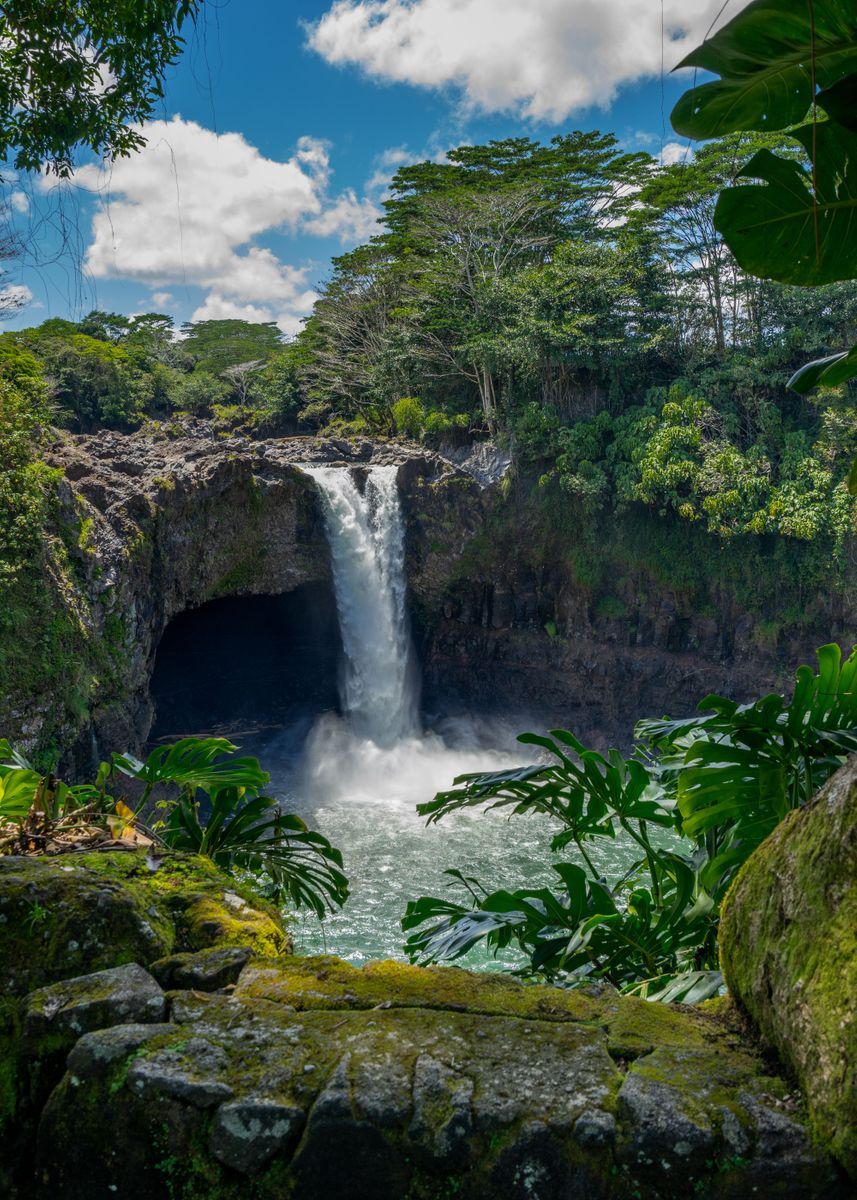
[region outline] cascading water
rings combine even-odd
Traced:
[[[486,737],[475,722],[445,723],[443,731],[421,731],[418,676],[409,633],[406,605],[405,533],[394,465],[368,467],[361,490],[356,472],[344,467],[302,467],[314,481],[321,496],[330,551],[344,660],[340,686],[341,718],[331,713],[318,719],[309,733],[295,790],[296,807],[343,849],[353,893],[347,907],[324,922],[330,946],[352,959],[402,953],[399,920],[408,900],[440,883],[443,869],[466,861],[471,820],[449,821],[442,830],[426,830],[414,809],[464,772],[496,768],[517,762],[490,748],[496,728]],[[515,862],[518,879],[532,872],[534,837],[518,837],[502,856]],[[302,950],[321,949],[327,942],[314,923],[299,916],[296,932]],[[503,828],[484,824],[488,841],[505,842]]]
[[[405,541],[395,465],[369,467],[362,494],[351,471],[340,467],[305,467],[321,492],[331,557],[344,658],[341,688],[342,707],[354,734],[386,747],[418,732],[418,692],[406,612]]]
[[[272,775],[267,793],[287,811],[296,812],[343,852],[351,893],[348,903],[322,923],[304,909],[290,917],[296,946],[301,953],[331,952],[355,962],[403,955],[401,920],[408,902],[425,895],[469,901],[447,873],[459,871],[490,889],[524,886],[535,889],[556,884],[549,847],[556,829],[543,817],[516,818],[512,827],[497,815],[467,809],[428,827],[416,810],[461,775],[519,767],[528,753],[513,741],[515,731],[533,726],[525,714],[508,713],[505,721],[478,715],[420,714],[417,662],[410,643],[406,609],[405,533],[395,467],[303,467],[315,483],[326,520],[340,637],[331,636],[328,588],[319,626],[322,642],[314,652],[290,653],[310,632],[300,605],[279,603],[270,611],[271,628],[257,639],[239,638],[231,648],[255,646],[241,672],[255,714],[235,718],[260,725],[239,735],[242,753],[257,756]],[[607,877],[623,875],[637,855],[634,846],[601,838],[587,850],[598,870]],[[202,625],[201,652],[192,669],[184,638],[176,642],[172,679],[182,679],[210,657],[211,633]],[[495,958],[471,950],[467,964],[491,968],[521,963],[512,946]],[[337,712],[325,684],[340,642],[344,651]],[[269,689],[259,685],[275,666],[282,674],[285,709]],[[181,727],[179,705],[169,734],[192,733],[195,728]],[[230,638],[229,628],[217,626],[219,636]],[[212,691],[220,684],[211,674]]]
[[[287,811],[296,812],[343,852],[351,894],[346,905],[321,923],[305,909],[290,915],[296,947],[302,953],[332,952],[354,962],[402,956],[402,918],[408,902],[425,895],[469,901],[447,873],[459,871],[490,889],[556,885],[549,848],[556,829],[543,817],[516,818],[512,827],[498,815],[466,809],[428,828],[416,809],[462,775],[520,767],[528,752],[513,742],[516,730],[533,727],[526,715],[509,713],[506,720],[468,715],[420,714],[417,664],[408,633],[405,564],[405,533],[395,467],[303,467],[314,482],[325,515],[340,636],[330,630],[330,595],[319,608],[321,644],[307,653],[311,622],[299,604],[275,603],[259,639],[239,637],[231,647],[244,649],[241,678],[252,714],[235,718],[259,724],[239,734],[242,753],[257,756],[272,776],[266,793]],[[599,838],[587,851],[605,877],[622,876],[636,857],[635,846]],[[210,659],[211,627],[202,626],[196,668],[191,668],[187,638],[174,644],[173,685]],[[467,963],[492,969],[521,962],[510,946],[495,959],[483,950],[471,950]],[[343,646],[338,707],[327,689],[331,663]],[[282,673],[282,692],[261,683],[274,668]],[[182,727],[179,703],[169,734],[192,733],[194,728]],[[216,626],[217,636],[229,639],[231,625],[240,626],[243,619],[231,615],[230,626]],[[219,686],[218,676],[211,674],[211,690]]]
[[[316,483],[323,506],[331,557],[344,661],[340,685],[341,716],[331,712],[255,741],[243,740],[242,750],[258,754],[272,772],[272,793],[342,849],[352,892],[348,904],[321,924],[300,911],[293,926],[297,948],[304,953],[332,951],[354,962],[381,957],[401,957],[403,937],[400,922],[407,903],[421,895],[444,895],[449,882],[443,871],[457,868],[491,886],[547,886],[553,879],[547,850],[553,831],[543,818],[518,819],[513,832],[497,817],[466,811],[428,828],[415,809],[464,773],[503,769],[522,763],[522,749],[509,754],[510,728],[477,718],[435,719],[426,731],[420,727],[418,675],[409,635],[406,609],[405,536],[395,467],[346,468],[309,466],[302,468]],[[599,846],[590,852],[608,876],[613,866],[610,846],[602,863]],[[529,722],[522,718],[511,727],[525,728]],[[625,870],[627,854],[616,852]],[[481,960],[495,969],[501,960]],[[362,490],[357,481],[366,470]]]

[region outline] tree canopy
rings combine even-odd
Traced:
[[[47,169],[63,177],[72,173],[75,153],[85,147],[106,158],[127,155],[145,143],[137,125],[150,117],[161,95],[165,71],[181,55],[184,28],[198,16],[203,0],[146,0],[146,4],[114,0],[11,0],[0,7],[0,155],[22,170]]]

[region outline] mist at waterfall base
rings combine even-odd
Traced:
[[[260,722],[258,711],[232,709],[238,728],[228,735],[272,774],[268,793],[287,810],[297,812],[342,851],[352,893],[346,906],[320,923],[314,916],[298,912],[292,929],[298,953],[331,952],[356,963],[375,958],[403,958],[401,920],[408,901],[424,895],[463,897],[446,872],[454,868],[479,879],[486,888],[541,886],[555,882],[549,845],[553,829],[545,819],[468,810],[428,827],[415,809],[464,773],[498,770],[532,761],[532,749],[515,743],[515,734],[529,724],[520,713],[507,719],[420,713],[419,673],[408,629],[404,562],[405,538],[395,467],[373,466],[354,473],[345,467],[304,467],[317,486],[323,507],[334,581],[336,608],[333,636],[322,596],[308,592],[299,620],[291,597],[259,598],[286,605],[273,628],[291,630],[285,640],[266,638],[271,612],[264,604],[255,622],[241,622],[244,679],[220,677],[201,689],[195,684],[197,720],[215,719],[219,695],[252,695],[254,680],[297,672],[292,698]],[[179,652],[164,655],[164,672],[171,661],[174,677],[163,676],[158,703],[160,734],[201,732],[182,723],[181,708],[169,712],[169,699],[195,642],[185,635]],[[598,868],[610,877],[622,872],[630,860],[628,847],[608,842],[592,851]],[[520,961],[511,949],[498,959],[479,948],[466,956],[466,965],[491,969]],[[340,657],[337,712],[331,702],[329,675],[331,651]],[[218,635],[212,627],[197,645],[208,646]],[[317,677],[307,666],[319,663]],[[229,619],[238,625],[236,608]]]

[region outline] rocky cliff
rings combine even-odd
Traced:
[[[64,471],[61,518],[53,539],[63,552],[49,561],[44,585],[53,592],[54,629],[30,631],[25,653],[30,660],[48,640],[55,649],[16,687],[13,646],[8,658],[0,730],[32,751],[72,746],[81,771],[103,750],[140,746],[153,717],[148,686],[159,641],[172,617],[216,597],[287,593],[306,584],[330,587],[330,565],[318,497],[299,464],[326,461],[356,470],[368,463],[398,463],[408,532],[408,578],[427,706],[434,710],[495,708],[519,720],[568,725],[596,743],[627,741],[634,721],[643,714],[685,711],[710,690],[746,697],[785,683],[817,644],[836,638],[849,645],[857,631],[855,590],[805,597],[797,617],[794,596],[775,570],[764,576],[765,547],[721,546],[704,534],[659,558],[650,544],[652,535],[682,540],[665,522],[595,528],[569,509],[559,517],[540,508],[538,494],[513,479],[507,459],[486,447],[437,455],[412,445],[297,438],[262,441],[222,435],[203,424],[79,438],[67,436],[53,448],[49,459]]]

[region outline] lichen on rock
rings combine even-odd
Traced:
[[[18,953],[10,979],[25,987],[24,960],[43,947],[60,949],[99,895],[124,915],[117,926],[101,912],[97,936],[75,960],[96,963],[88,975],[54,979],[15,999],[4,1032],[13,1120],[7,1121],[0,1187],[13,1200],[83,1200],[120,1195],[126,1200],[457,1200],[631,1200],[740,1200],[755,1194],[770,1200],[845,1200],[850,1188],[834,1161],[815,1143],[793,1090],[747,1036],[724,1001],[694,1010],[623,997],[605,983],[574,990],[528,985],[504,976],[386,962],[356,968],[334,957],[261,956],[287,943],[274,913],[202,860],[171,854],[152,872],[141,854],[93,854],[15,864],[0,872],[1,911],[20,916],[20,904],[57,900],[65,887],[73,900],[66,924],[42,937],[42,919],[17,924]],[[32,976],[62,974],[63,963],[48,956]],[[146,961],[101,964],[138,949]],[[139,918],[160,931],[155,939],[139,934]]]
[[[778,1097],[786,1088],[749,1047],[733,1048],[729,1032],[694,1013],[673,1012],[675,1035],[686,1025],[691,1051],[670,1048],[621,1063],[610,1053],[609,1025],[626,1001],[608,996],[600,1020],[527,1016],[471,1012],[455,1001],[443,1008],[432,972],[423,973],[434,1007],[331,1007],[327,996],[297,1012],[291,1005],[238,992],[230,994],[173,993],[172,1025],[143,1041],[136,1030],[125,1056],[115,1054],[121,1029],[86,1035],[68,1062],[71,1072],[53,1094],[41,1121],[38,1157],[44,1172],[44,1196],[58,1194],[76,1200],[114,1188],[130,1200],[170,1196],[232,1200],[249,1193],[261,1200],[295,1196],[310,1200],[336,1195],[356,1200],[418,1200],[456,1195],[472,1200],[548,1200],[578,1194],[621,1200],[633,1195],[671,1200],[696,1195],[737,1199],[743,1182],[765,1180],[765,1197],[845,1197],[835,1168],[814,1149],[797,1112],[788,1112]],[[108,1102],[118,1138],[101,1145],[101,1115]],[[323,960],[343,975],[362,972]],[[169,1162],[169,1189],[162,1175]]]
[[[33,1123],[65,1068],[65,1055],[85,1042],[87,1033],[118,1025],[131,1029],[164,1021],[167,1005],[163,990],[146,968],[155,962],[172,964],[163,979],[166,987],[176,986],[176,973],[188,987],[208,980],[210,985],[223,986],[224,975],[233,980],[253,953],[275,956],[291,949],[279,912],[204,859],[172,852],[163,853],[155,870],[143,851],[101,851],[48,858],[0,857],[0,1108],[0,1194],[11,1189],[11,1174],[32,1152]]]

